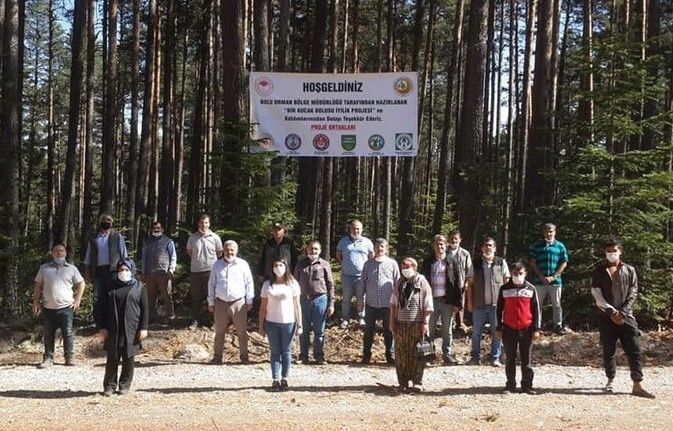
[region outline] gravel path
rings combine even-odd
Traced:
[[[123,430],[144,429],[168,430],[176,429],[223,430],[229,428],[286,430],[291,429],[400,429],[494,429],[517,430],[526,429],[567,430],[571,429],[632,430],[671,429],[673,367],[646,367],[645,387],[658,395],[656,400],[645,400],[628,395],[630,384],[627,369],[619,367],[614,395],[604,395],[600,389],[604,383],[603,372],[599,368],[550,365],[536,366],[535,386],[542,392],[537,395],[501,394],[505,370],[484,366],[433,366],[426,369],[424,394],[418,395],[400,395],[391,387],[396,384],[394,368],[382,365],[331,364],[326,366],[298,365],[293,367],[290,392],[274,393],[266,391],[271,379],[268,363],[236,364],[218,366],[154,359],[140,354],[132,393],[125,396],[104,397],[100,394],[105,360],[91,359],[76,367],[55,366],[47,370],[38,370],[32,365],[0,365],[0,414],[3,430],[53,429]]]

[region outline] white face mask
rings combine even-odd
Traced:
[[[152,236],[156,237],[160,237],[162,236],[162,232],[152,232]]]
[[[606,252],[605,255],[606,259],[611,263],[616,263],[619,261],[620,257],[620,252]]]
[[[118,280],[124,283],[128,282],[131,280],[132,276],[131,272],[129,271],[119,271],[117,275]]]
[[[316,254],[308,254],[307,257],[312,261],[318,260],[320,255],[319,253],[314,253]]]
[[[286,271],[286,269],[284,265],[282,266],[277,266],[273,267],[273,272],[277,277],[281,277],[285,275]]]
[[[64,257],[56,257],[52,260],[58,265],[62,265],[66,262],[66,258]]]
[[[523,275],[514,275],[513,277],[512,275],[512,280],[513,284],[519,286],[524,284],[525,282],[525,276]]]
[[[412,268],[405,268],[401,270],[401,274],[406,278],[409,279],[413,277],[415,275],[416,271]]]

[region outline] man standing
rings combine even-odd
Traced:
[[[204,325],[206,317],[203,312],[203,304],[208,294],[208,282],[212,266],[222,254],[223,248],[222,242],[219,236],[210,230],[210,219],[208,215],[204,214],[199,217],[198,224],[198,231],[191,235],[188,240],[186,247],[186,252],[191,257],[190,270],[191,300],[191,311],[193,321],[189,327],[190,330],[194,330],[200,325]]]
[[[84,260],[85,268],[85,276],[88,281],[93,281],[94,288],[93,295],[93,315],[96,316],[99,312],[100,298],[109,282],[116,277],[117,267],[118,262],[128,257],[125,241],[123,236],[112,228],[113,218],[110,213],[102,213],[99,218],[99,231],[89,239]]]
[[[374,253],[372,241],[362,235],[363,226],[361,220],[355,219],[350,222],[349,228],[350,234],[342,237],[337,246],[336,257],[337,261],[342,264],[342,271],[341,275],[342,283],[342,322],[340,326],[343,329],[347,328],[351,317],[351,299],[356,293],[362,289],[362,270],[367,259],[373,257]],[[359,313],[359,326],[365,326],[364,313]]]
[[[235,241],[229,240],[224,243],[223,258],[216,261],[213,266],[208,281],[208,301],[209,309],[214,315],[215,327],[214,356],[211,362],[217,364],[221,364],[226,331],[233,324],[239,339],[241,363],[247,363],[249,359],[248,355],[247,314],[252,307],[254,295],[254,286],[252,274],[248,263],[243,259],[236,257],[239,248]]]
[[[465,332],[467,329],[464,316],[465,302],[465,291],[473,277],[473,265],[470,252],[460,246],[462,240],[461,231],[455,230],[449,234],[448,249],[448,253],[451,258],[455,260],[459,276],[458,286],[461,292],[460,309],[455,313],[456,323],[456,327]]]
[[[374,257],[369,259],[364,265],[362,275],[362,283],[364,291],[358,295],[358,312],[365,310],[365,327],[363,341],[363,353],[362,364],[368,364],[371,360],[371,349],[373,342],[376,320],[382,320],[383,326],[386,363],[394,364],[393,334],[390,330],[389,313],[390,300],[394,287],[400,276],[399,266],[396,261],[388,257],[388,241],[382,237],[374,240]]]
[[[272,263],[275,259],[283,259],[287,262],[289,266],[288,270],[293,272],[297,262],[297,252],[291,240],[287,238],[285,228],[283,224],[279,222],[275,222],[272,226],[271,233],[271,237],[267,240],[262,249],[258,269],[258,274],[260,278],[260,284],[267,280],[273,280]]]
[[[509,281],[510,275],[507,263],[503,258],[495,255],[496,249],[496,241],[491,237],[486,237],[481,244],[482,256],[474,261],[474,278],[467,290],[467,308],[472,313],[473,329],[470,365],[479,365],[481,356],[481,335],[486,322],[490,324],[491,342],[491,365],[497,367],[501,366],[500,359],[502,347],[501,341],[495,332],[498,324],[496,317],[497,303],[500,287]]]
[[[424,259],[420,272],[429,281],[433,298],[433,310],[429,322],[429,336],[433,343],[437,324],[440,317],[443,331],[442,340],[442,357],[445,365],[453,365],[457,363],[452,353],[452,344],[453,340],[452,327],[454,315],[461,307],[461,280],[457,266],[457,260],[447,255],[447,241],[445,235],[437,234],[433,240],[433,254]]]
[[[157,306],[157,297],[164,302],[170,321],[174,321],[175,317],[174,307],[172,297],[172,288],[171,283],[175,272],[177,259],[176,254],[175,245],[172,239],[165,235],[161,222],[155,220],[151,227],[151,235],[147,237],[144,241],[142,252],[142,262],[143,280],[147,288],[149,304],[149,318],[151,322],[156,318]]]
[[[313,332],[313,356],[318,365],[325,365],[324,348],[324,335],[326,319],[334,313],[334,283],[330,263],[320,257],[321,245],[318,241],[309,241],[306,246],[306,257],[300,260],[295,268],[294,275],[300,286],[300,302],[304,329],[300,338],[300,348],[299,363],[308,364],[308,353],[310,341],[310,333]]]
[[[33,313],[36,317],[42,313],[44,329],[44,351],[43,360],[37,368],[46,368],[53,365],[55,333],[57,326],[61,328],[64,349],[65,365],[70,366],[76,365],[74,358],[74,335],[73,324],[74,312],[79,308],[85,287],[85,282],[77,268],[66,261],[67,253],[65,246],[58,242],[52,248],[51,254],[53,259],[51,262],[41,265],[35,279],[33,298]],[[77,289],[73,295],[73,288]]]
[[[604,245],[605,260],[596,265],[592,275],[591,292],[597,306],[601,311],[599,318],[599,330],[603,353],[603,362],[607,379],[605,391],[609,393],[614,392],[613,383],[616,372],[615,352],[618,339],[627,356],[633,385],[632,394],[636,396],[647,398],[656,398],[644,389],[641,383],[643,379],[641,356],[641,350],[638,339],[640,335],[637,323],[633,314],[633,308],[638,292],[638,283],[635,268],[621,261],[622,245],[618,239],[610,239]]]
[[[567,250],[564,244],[556,239],[556,226],[551,223],[545,223],[543,227],[544,239],[535,243],[529,250],[529,263],[534,275],[533,280],[538,296],[540,307],[544,306],[545,298],[549,296],[553,311],[553,316],[554,332],[559,335],[564,335],[566,331],[563,327],[562,322],[562,311],[561,302],[562,282],[561,275],[566,268],[569,260]]]

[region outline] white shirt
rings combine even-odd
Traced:
[[[209,306],[214,306],[216,298],[226,302],[231,302],[245,297],[246,304],[252,304],[254,296],[254,287],[252,274],[249,265],[245,260],[236,257],[230,264],[223,259],[219,259],[214,263],[209,276],[208,285],[208,296],[207,298]]]
[[[293,323],[296,321],[294,311],[294,298],[300,296],[300,286],[296,280],[292,280],[291,284],[283,284],[271,283],[268,281],[264,282],[260,296],[267,299],[266,320],[271,322],[284,324],[289,323]]]
[[[59,309],[71,306],[74,302],[73,287],[84,280],[76,266],[66,263],[62,265],[58,265],[52,261],[41,266],[35,278],[35,282],[42,285],[43,306],[48,309]]]

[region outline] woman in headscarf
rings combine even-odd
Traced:
[[[425,277],[417,272],[418,265],[415,259],[408,257],[401,261],[401,277],[397,282],[393,291],[390,302],[390,329],[395,337],[396,354],[395,363],[400,391],[422,392],[422,381],[425,364],[424,359],[419,357],[416,350],[416,344],[429,334],[429,318],[433,311],[433,305],[431,288]],[[413,383],[409,388],[409,381]]]
[[[147,337],[149,316],[148,298],[146,288],[135,277],[135,262],[128,258],[120,261],[117,266],[117,277],[107,285],[105,293],[101,299],[101,305],[99,315],[95,317],[97,325],[100,329],[99,333],[104,342],[104,347],[107,352],[107,359],[104,380],[104,396],[111,396],[117,388],[120,395],[124,395],[129,392],[134,372],[134,357],[142,347],[142,340]],[[118,366],[121,359],[122,365],[121,374],[118,381]]]
[[[261,302],[259,316],[259,332],[261,336],[267,335],[270,348],[270,357],[272,376],[272,385],[271,390],[275,392],[289,390],[288,381],[292,356],[291,348],[292,344],[292,339],[295,334],[302,335],[301,311],[299,298],[300,294],[300,286],[289,271],[287,261],[281,258],[272,261],[273,278],[264,282],[261,291]]]

